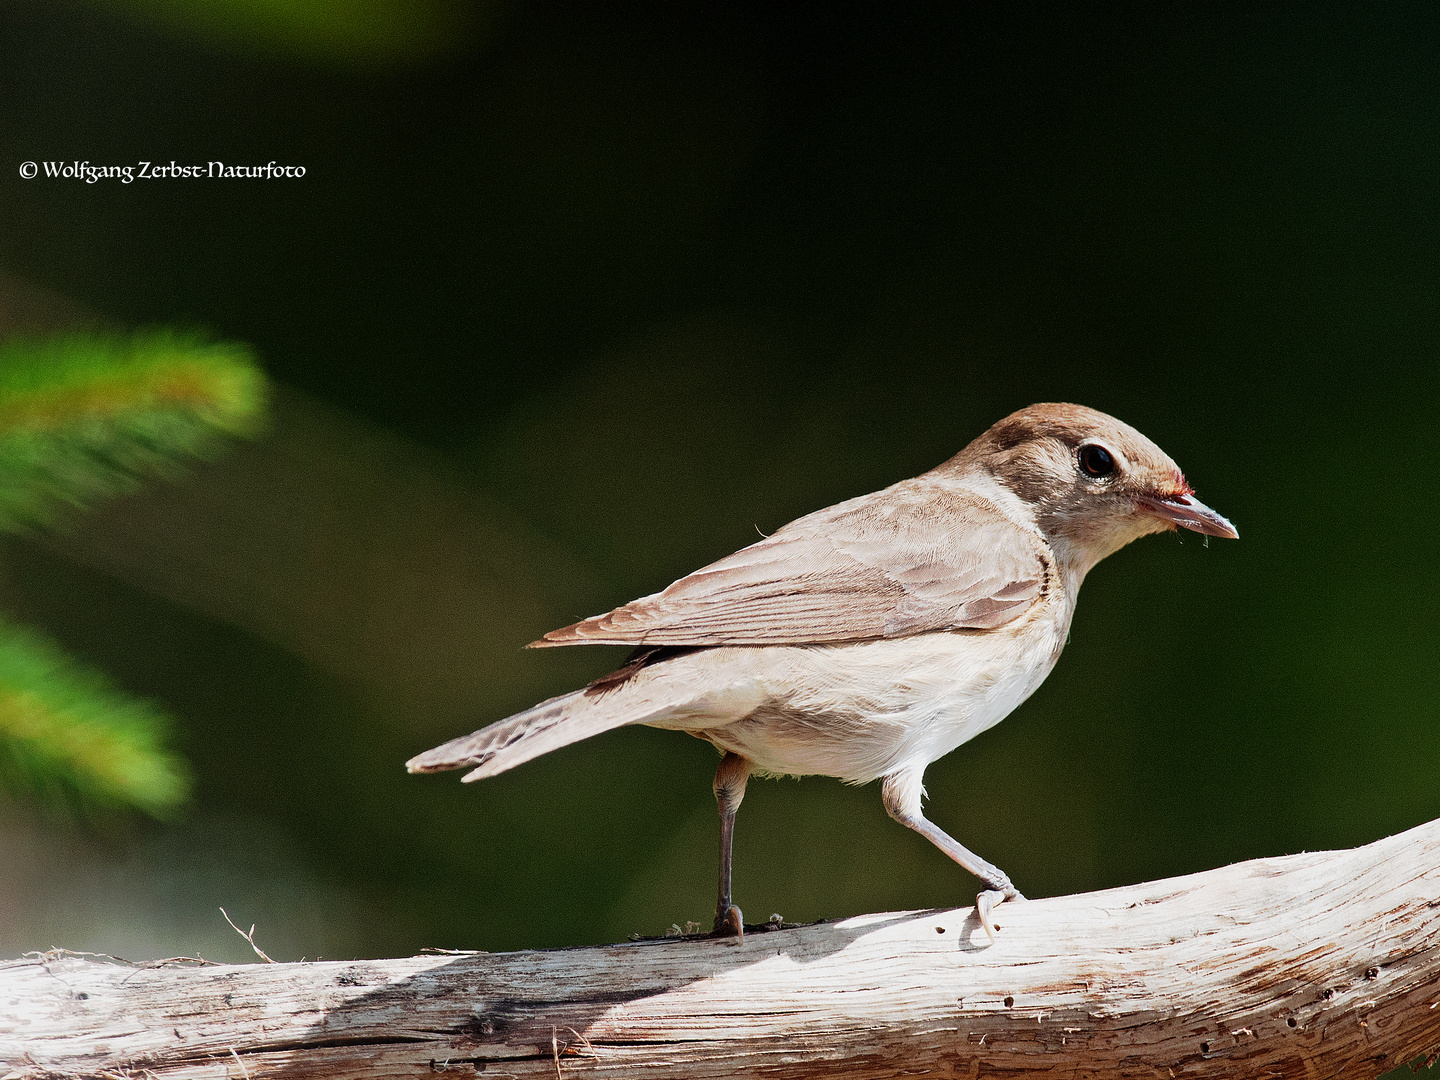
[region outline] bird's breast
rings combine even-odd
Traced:
[[[723,748],[750,758],[761,771],[782,774],[820,774],[861,783],[887,774],[904,764],[927,764],[1000,721],[1032,694],[1053,667],[1068,631],[1070,605],[1062,594],[1013,623],[993,630],[936,632],[898,639],[826,645],[714,651],[737,654],[730,661],[760,688],[760,704],[727,724],[664,724],[696,731]]]
[[[921,695],[912,711],[923,719],[914,728],[898,756],[924,764],[936,760],[1004,719],[1037,689],[1056,664],[1068,632],[1071,605],[1059,601],[1014,624],[990,632],[935,635],[937,677],[928,695]]]

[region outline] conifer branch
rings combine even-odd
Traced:
[[[12,338],[0,344],[0,532],[57,524],[67,512],[134,488],[146,478],[177,475],[186,460],[215,454],[232,437],[258,433],[266,400],[266,378],[246,347],[168,330],[128,334],[74,333],[46,338]],[[190,783],[182,759],[164,747],[171,720],[157,707],[130,697],[38,635],[0,619],[0,783],[31,792],[51,809],[65,804],[86,812],[124,804],[158,817],[172,813],[187,797]]]
[[[226,436],[248,436],[258,432],[266,398],[265,378],[246,347],[232,343],[216,343],[168,329],[123,335],[84,333],[36,339],[16,338],[0,344],[0,530],[54,524],[66,507],[80,508],[131,489],[148,477],[176,475],[185,459],[210,456],[224,445]]]

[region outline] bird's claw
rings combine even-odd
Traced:
[[[737,945],[742,945],[744,936],[743,916],[741,910],[738,906],[732,904],[717,914],[711,936],[718,937],[734,937]]]
[[[981,892],[977,897],[975,907],[977,917],[992,945],[998,941],[996,935],[999,927],[992,923],[991,914],[995,906],[1008,900],[1014,901],[1026,899],[1012,885],[1002,890],[992,889]]]

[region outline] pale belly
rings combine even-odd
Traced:
[[[665,716],[646,721],[653,726],[685,730],[749,759],[760,773],[833,776],[860,783],[906,768],[922,768],[1003,719],[1035,691],[1054,665],[1068,630],[1070,605],[1060,602],[1015,625],[994,630],[942,632],[901,639],[823,646],[713,649],[695,656],[697,677],[702,657],[711,690]],[[664,665],[677,680],[687,675],[682,657]]]

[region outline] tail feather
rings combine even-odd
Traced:
[[[588,694],[581,690],[553,698],[466,736],[460,737],[410,759],[405,766],[411,774],[472,767],[462,780],[470,782],[501,773],[543,754],[612,729],[643,720],[650,710],[619,707],[615,698]]]

